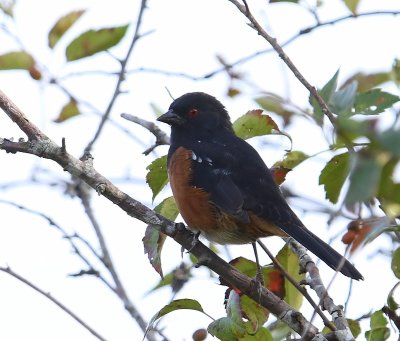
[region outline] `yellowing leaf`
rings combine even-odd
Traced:
[[[348,9],[354,14],[356,14],[356,12],[359,2],[359,0],[344,0],[344,2]]]
[[[237,119],[233,124],[233,128],[237,136],[243,139],[247,139],[252,137],[265,135],[270,134],[274,131],[279,132],[280,131],[277,125],[269,115],[262,115],[263,110],[257,109],[255,110],[250,110],[244,115]]]
[[[166,237],[166,235],[149,225],[146,230],[145,235],[142,240],[144,245],[144,250],[147,255],[148,253],[148,258],[151,264],[156,271],[163,278],[163,274],[161,262],[161,253]],[[154,210],[158,213],[171,220],[175,220],[179,212],[176,206],[175,201],[173,197],[168,197],[161,202]]]
[[[85,11],[83,10],[79,10],[77,11],[73,11],[63,16],[59,19],[57,21],[54,25],[50,31],[48,35],[48,44],[50,48],[53,48],[65,33],[81,16]]]
[[[33,68],[35,66],[35,62],[32,56],[28,53],[24,51],[17,51],[13,52],[9,52],[2,55],[0,55],[0,70],[4,70],[19,69],[29,70]]]
[[[82,34],[71,42],[67,47],[66,52],[66,56],[68,61],[73,61],[82,58],[87,57],[99,52],[104,51],[114,46],[119,43],[126,33],[129,25],[119,26],[120,27],[105,28],[97,30],[90,30]]]
[[[71,99],[61,110],[61,111],[59,115],[54,121],[54,122],[59,123],[63,122],[73,117],[81,114],[75,100]]]

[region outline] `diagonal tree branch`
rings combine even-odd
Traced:
[[[21,282],[25,284],[48,299],[56,305],[62,310],[78,322],[82,326],[86,329],[99,340],[105,341],[107,340],[103,337],[73,312],[58,300],[53,297],[52,295],[44,291],[34,284],[25,278],[15,272],[9,267],[0,267],[0,271],[4,272],[15,278]]]
[[[26,116],[12,103],[4,93],[0,91],[0,106],[14,122],[21,123],[29,139],[38,135],[41,139],[13,142],[6,139],[0,139],[0,148],[8,152],[20,152],[27,153],[55,161],[66,171],[82,180],[99,193],[122,209],[129,215],[159,230],[172,238],[199,259],[199,264],[205,265],[218,274],[227,282],[269,310],[275,315],[306,340],[312,340],[316,335],[323,339],[317,328],[305,319],[303,315],[278,297],[266,288],[255,286],[253,280],[240,272],[222,259],[203,244],[182,224],[176,224],[155,212],[119,189],[107,179],[93,168],[91,160],[79,160],[70,155],[64,148],[59,146],[49,139],[45,134],[41,133],[35,125],[27,120]]]
[[[106,110],[103,115],[99,125],[95,134],[93,138],[85,148],[85,154],[90,152],[94,144],[99,137],[111,113],[113,107],[118,97],[121,93],[121,86],[125,78],[125,74],[128,61],[137,42],[143,35],[140,34],[140,30],[142,22],[144,11],[146,7],[147,0],[141,0],[139,12],[137,19],[136,24],[135,32],[130,45],[127,53],[125,57],[121,62],[121,68],[118,75],[118,80],[111,99]]]

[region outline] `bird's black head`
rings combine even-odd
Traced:
[[[214,97],[202,92],[194,92],[192,93],[188,93],[174,100],[170,106],[168,112],[158,118],[159,121],[169,124],[172,128],[172,133],[181,132],[185,134],[189,134],[196,138],[205,138],[210,137],[221,131],[226,131],[233,132],[229,116],[224,106]]]

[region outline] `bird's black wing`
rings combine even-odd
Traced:
[[[287,233],[331,267],[337,271],[338,267],[344,275],[360,280],[363,276],[346,260],[336,251],[314,234],[307,229],[288,205],[282,194],[271,173],[255,149],[246,142],[236,137],[232,136],[231,140],[224,143],[225,148],[204,145],[194,148],[194,161],[193,184],[205,189],[210,195],[211,199],[215,204],[226,212],[244,221],[248,220],[248,213],[251,212],[266,221],[275,225]]]

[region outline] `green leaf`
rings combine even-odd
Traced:
[[[349,173],[350,163],[349,153],[345,153],[334,156],[330,161],[329,160],[321,172],[319,179],[319,184],[324,186],[325,194],[326,198],[333,203],[337,203],[338,199],[344,183]]]
[[[388,307],[392,310],[397,310],[400,306],[398,302],[395,298],[395,293],[398,288],[400,284],[400,282],[398,282],[390,291],[388,295],[387,300]],[[396,276],[398,277],[397,274]]]
[[[356,338],[360,335],[361,331],[360,322],[356,320],[348,319],[347,320],[348,324],[354,338]]]
[[[271,93],[255,99],[256,103],[262,108],[267,111],[276,113],[284,119],[285,124],[289,123],[294,113],[293,111],[288,109],[287,106],[288,106],[285,100],[281,97],[275,94]]]
[[[383,91],[380,89],[373,89],[363,93],[358,94],[355,99],[354,110],[353,114],[371,115],[375,115],[380,113],[394,104],[400,100],[400,97]]]
[[[353,81],[344,87],[333,94],[331,99],[328,104],[331,111],[338,115],[346,113],[347,114],[351,113],[355,99],[357,91],[357,82]]]
[[[66,52],[66,56],[68,61],[72,61],[93,55],[93,54],[104,51],[114,46],[119,43],[126,33],[129,25],[122,26],[95,30],[90,30],[82,34],[71,42],[67,47]]]
[[[148,166],[145,168],[149,171],[146,176],[146,181],[150,187],[153,193],[152,201],[153,199],[153,202],[155,198],[168,182],[167,165],[167,154],[155,160]]]
[[[400,129],[395,129],[391,128],[377,135],[377,139],[382,148],[392,153],[395,157],[400,157]]]
[[[345,200],[346,204],[352,205],[358,202],[365,202],[373,198],[379,187],[381,171],[381,167],[374,155],[371,155],[367,152],[360,151],[355,158],[355,165],[351,172],[349,180],[350,180],[349,188]]]
[[[339,71],[340,70],[337,70],[333,77],[329,80],[319,92],[320,95],[328,105],[332,97],[336,90],[337,86]],[[321,123],[323,120],[323,113],[320,107],[320,106],[316,100],[311,94],[310,97],[310,102],[314,110],[314,117],[315,117],[317,121]]]
[[[224,317],[214,321],[209,325],[207,329],[208,333],[222,341],[227,341],[238,340],[246,335],[246,331],[243,325],[237,323],[228,317]]]
[[[149,225],[146,229],[145,235],[142,240],[143,241],[145,254],[147,254],[150,262],[153,267],[160,276],[163,277],[163,274],[161,262],[161,254],[162,248],[167,237],[164,233],[161,232]],[[175,201],[173,197],[168,197],[161,202],[154,210],[156,212],[171,220],[175,220],[179,212],[176,206]]]
[[[247,334],[243,337],[238,340],[240,341],[274,341],[274,339],[270,332],[267,328],[263,327],[262,327],[254,334]]]
[[[396,277],[400,279],[400,247],[393,252],[391,263],[391,267],[393,272]]]
[[[208,332],[212,335],[217,337],[221,340],[237,340],[246,335],[246,331],[242,316],[240,304],[240,296],[233,290],[231,290],[227,302],[226,308],[227,312],[227,316],[212,322],[208,327]]]
[[[161,310],[154,315],[150,321],[145,333],[145,335],[147,334],[148,330],[150,330],[154,325],[155,321],[156,321],[167,314],[177,310],[187,309],[201,312],[208,316],[204,311],[202,307],[198,301],[191,299],[178,299],[172,301],[161,309]]]
[[[16,51],[14,52],[10,52],[0,55],[0,70],[6,70],[19,69],[28,70],[32,69],[35,65],[35,61],[33,57],[28,53],[24,51]]]
[[[156,212],[168,219],[174,221],[179,213],[174,197],[171,196],[163,200],[154,210]]]
[[[355,15],[357,14],[356,12],[359,2],[359,0],[343,0],[348,9]]]
[[[240,306],[243,317],[248,320],[246,331],[247,330],[249,334],[255,334],[265,323],[268,320],[269,312],[266,308],[263,307],[252,299],[245,295],[240,295]]]
[[[77,116],[81,114],[77,105],[76,101],[72,99],[68,102],[68,103],[63,106],[59,115],[54,121],[54,122],[59,123],[63,122],[73,117]]]
[[[274,162],[276,163],[272,166],[275,167],[283,167],[287,169],[292,169],[294,168],[309,157],[308,155],[301,151],[292,151],[287,153],[282,161]]]
[[[283,267],[291,276],[298,283],[305,279],[305,274],[300,274],[299,260],[296,254],[286,245],[279,251],[276,257],[278,261]],[[285,277],[285,294],[284,299],[288,304],[298,310],[301,306],[303,301],[303,296]]]
[[[56,44],[70,27],[78,20],[85,11],[83,10],[79,10],[77,11],[73,11],[63,16],[59,19],[57,21],[54,25],[50,31],[48,35],[48,44],[50,48],[54,48]]]
[[[371,330],[367,331],[365,334],[366,340],[371,341],[383,341],[389,338],[390,336],[390,329],[386,327],[388,323],[382,311],[378,311],[374,312],[371,316],[370,321],[370,326]]]
[[[377,310],[379,311],[375,311],[371,316],[370,321],[370,325],[371,329],[379,328],[387,326],[388,322],[384,314],[381,310]]]
[[[382,72],[367,74],[359,72],[353,75],[347,79],[344,83],[343,87],[350,83],[354,81],[356,81],[358,85],[357,88],[357,92],[361,93],[370,90],[375,87],[390,80],[390,73],[388,72]]]
[[[237,136],[243,139],[248,139],[253,137],[271,134],[274,132],[280,132],[280,131],[277,125],[270,116],[261,114],[263,111],[259,109],[248,111],[245,115],[244,115],[237,119],[233,124],[233,128]]]

